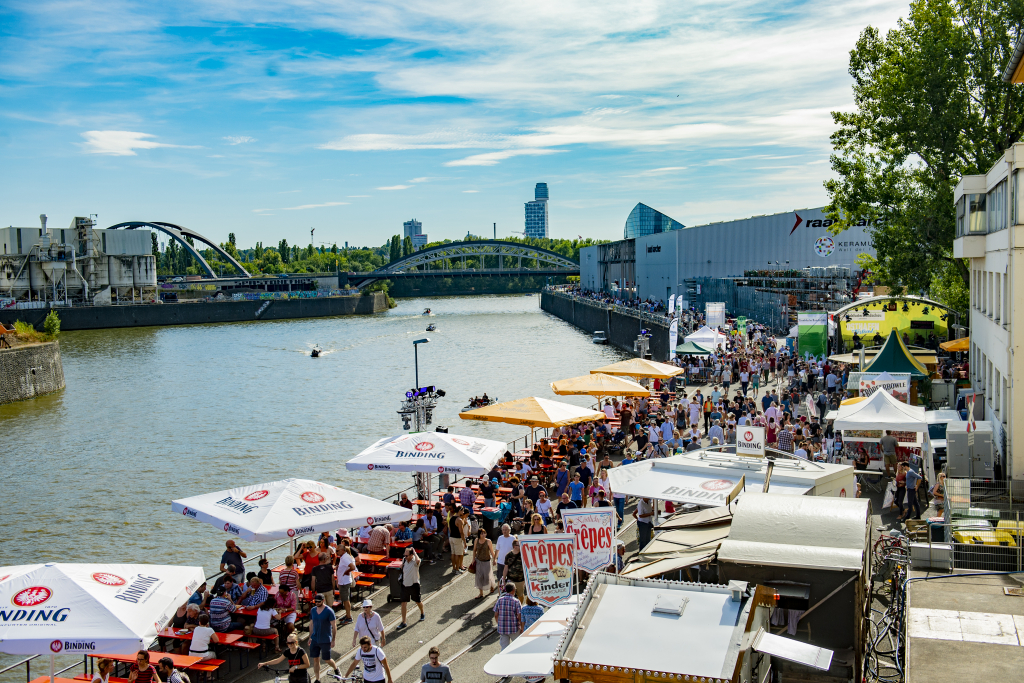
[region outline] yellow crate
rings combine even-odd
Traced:
[[[986,530],[982,529],[963,528],[954,530],[952,534],[953,541],[957,543],[978,545],[1003,546],[1016,547],[1016,543],[1013,534],[1001,529]]]

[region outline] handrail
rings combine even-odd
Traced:
[[[29,662],[41,656],[39,655],[31,655],[25,659],[20,661],[5,668],[0,670],[0,674],[3,674],[11,670]]]

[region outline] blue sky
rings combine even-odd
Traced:
[[[371,2],[299,0],[152,3],[117,0],[5,1],[0,7],[0,225],[34,226],[43,212],[60,228],[74,216],[97,213],[102,227],[126,220],[160,220],[185,225],[220,241],[233,231],[241,244],[307,241],[312,226],[319,241],[379,246],[414,216],[433,240],[488,233],[496,221],[500,237],[523,229],[525,203],[539,180],[550,184],[551,237],[619,238],[629,210],[640,200],[688,225],[824,205],[832,111],[852,106],[847,52],[865,25],[889,28],[906,12],[906,0],[759,3],[752,0],[589,2],[571,0],[495,3],[412,0]]]

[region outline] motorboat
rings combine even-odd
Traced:
[[[472,397],[469,401],[468,405],[463,408],[460,412],[463,412],[487,406],[496,403],[497,399],[488,397],[486,393],[481,397]]]
[[[608,340],[606,336],[604,331],[595,331],[593,334],[593,340],[592,340],[594,344],[607,344]]]
[[[423,315],[431,315],[431,310],[430,308],[426,308],[423,313]]]
[[[428,332],[432,332],[436,330],[436,326],[433,324],[431,324],[426,327],[426,331]]]
[[[317,344],[312,350],[310,356],[313,358],[317,358],[321,355],[321,350]]]

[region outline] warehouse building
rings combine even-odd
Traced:
[[[829,234],[832,222],[821,207],[695,226],[682,227],[679,222],[667,217],[669,229],[613,243],[584,248],[580,252],[581,284],[584,288],[612,293],[622,289],[629,295],[646,299],[665,300],[673,294],[687,298],[685,281],[700,278],[740,278],[752,271],[805,271],[810,275],[849,274],[856,270],[855,260],[862,253],[875,255],[866,221],[838,235]],[[633,257],[631,262],[622,258],[626,255]]]

